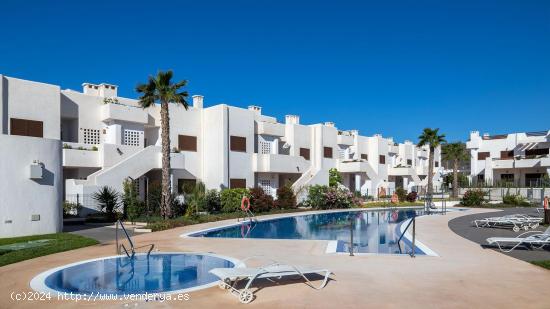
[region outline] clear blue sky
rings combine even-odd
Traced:
[[[221,102],[244,107],[252,104],[262,106],[265,113],[283,120],[285,114],[299,114],[303,123],[334,121],[339,129],[359,129],[364,136],[379,133],[399,140],[410,139],[415,141],[423,127],[438,127],[452,140],[466,140],[471,129],[494,134],[512,131],[550,130],[550,1],[463,0],[451,1],[238,1],[28,1],[2,0],[0,7],[0,74],[56,84],[64,88],[79,89],[82,82],[105,82],[117,84],[121,96],[136,97],[134,86],[159,69],[173,69],[177,79],[188,79],[190,94],[205,94],[205,105],[213,105]]]

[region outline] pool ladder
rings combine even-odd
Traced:
[[[416,213],[409,222],[406,227],[403,231],[397,242],[399,249],[401,255],[403,253],[401,247],[400,242],[411,225],[412,225],[412,250],[410,254],[410,256],[414,258],[415,256],[416,240],[415,242],[416,236]]]
[[[123,251],[129,258],[133,258],[136,252],[136,249],[144,248],[145,247],[149,247],[149,250],[147,252],[147,256],[149,256],[151,252],[154,248],[154,244],[150,244],[142,246],[136,247],[135,247],[133,242],[122,222],[121,220],[117,220],[116,225],[115,233],[116,239],[115,237],[116,253],[120,255]],[[124,245],[125,244],[119,244],[119,239],[118,235],[119,225],[126,237],[130,246],[130,253],[128,250]]]

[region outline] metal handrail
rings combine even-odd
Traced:
[[[142,246],[136,247],[135,247],[133,242],[127,231],[124,226],[124,225],[121,220],[117,220],[116,225],[115,233],[115,237],[116,253],[119,254],[123,251],[120,249],[123,249],[128,258],[133,258],[136,252],[136,249],[144,248],[145,247],[149,247],[149,250],[146,252],[148,257],[154,248],[154,244],[150,244]],[[118,234],[119,224],[129,243],[130,246],[131,256],[124,244],[119,244],[119,239]]]
[[[416,246],[415,241],[416,235],[416,230],[415,225],[416,227],[416,222],[415,217],[416,219],[416,215],[415,213],[411,221],[410,220],[406,227],[403,231],[397,242],[400,253],[402,255],[402,251],[401,247],[400,242],[411,225],[412,223],[412,250],[410,254],[411,257],[415,257],[415,248]]]

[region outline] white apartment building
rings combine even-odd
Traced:
[[[102,186],[109,186],[121,191],[123,181],[129,178],[135,180],[144,199],[149,184],[160,181],[161,156],[160,123],[160,107],[142,109],[136,100],[118,97],[116,85],[83,83],[83,91],[63,90],[56,86],[21,80],[0,75],[2,82],[0,87],[2,130],[0,155],[10,160],[1,160],[2,171],[18,177],[3,177],[0,194],[8,197],[0,199],[2,223],[0,237],[60,231],[61,225],[61,201],[72,196],[88,197]],[[328,170],[335,167],[341,172],[346,187],[364,194],[377,195],[381,188],[392,190],[402,186],[409,191],[427,185],[428,147],[419,148],[409,141],[399,144],[378,134],[373,136],[360,136],[357,130],[346,131],[338,130],[334,123],[302,125],[298,115],[287,115],[284,122],[278,122],[276,118],[264,115],[260,106],[250,106],[246,109],[222,104],[204,107],[202,95],[195,95],[188,110],[176,105],[170,105],[171,175],[173,192],[180,192],[185,184],[201,181],[209,188],[261,187],[275,197],[277,188],[289,182],[302,199],[307,187],[314,184],[328,184]],[[435,182],[441,181],[440,152],[439,147],[435,154]],[[34,180],[28,171],[37,165],[41,166],[42,178]],[[46,226],[42,229],[30,230],[25,226],[29,223]],[[83,216],[96,209],[83,209]],[[15,213],[13,206],[23,203]]]
[[[470,177],[473,182],[500,183],[511,183],[520,186],[539,186],[543,178],[550,173],[550,159],[549,155],[550,141],[550,131],[515,133],[497,135],[481,134],[477,131],[470,132],[470,138],[466,145],[467,149],[470,149],[471,157],[471,168]]]

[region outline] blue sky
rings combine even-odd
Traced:
[[[548,117],[550,113],[550,1],[463,0],[457,1],[201,1],[26,1],[2,0],[0,4],[0,74],[61,85],[62,88],[80,89],[81,82],[105,82],[117,84],[121,96],[136,97],[134,86],[159,69],[173,69],[177,79],[188,79],[190,94],[204,94],[206,106],[223,103],[245,107],[252,104],[262,106],[265,113],[284,121],[284,114],[299,114],[303,123],[334,121],[339,129],[359,129],[364,136],[379,133],[399,140],[410,139],[415,141],[423,127],[438,127],[452,140],[466,140],[471,129],[494,134],[515,131],[549,130]]]

